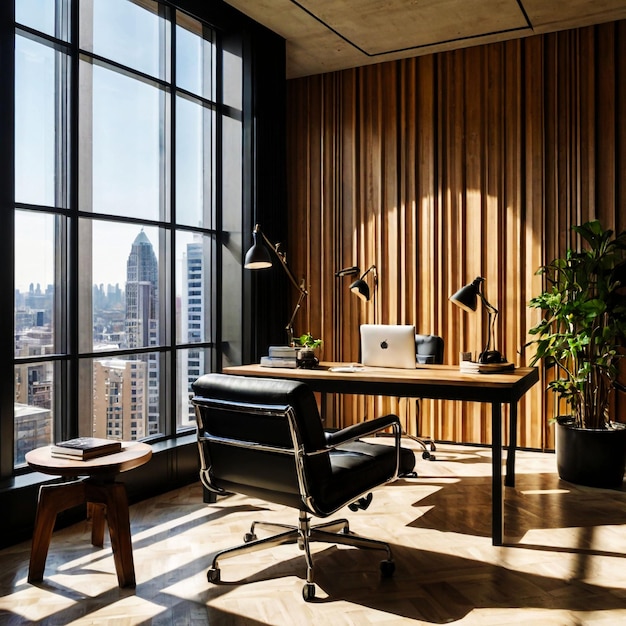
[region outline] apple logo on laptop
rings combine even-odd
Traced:
[[[381,349],[386,350],[388,348],[388,344],[387,341],[383,340],[380,344]]]

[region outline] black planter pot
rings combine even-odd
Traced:
[[[307,369],[314,369],[319,365],[319,360],[312,349],[300,349],[296,354],[296,363],[298,368]]]
[[[618,489],[622,486],[626,464],[626,428],[601,430],[576,428],[570,424],[557,422],[556,431],[556,453],[558,473],[563,480],[577,484],[587,486]]]

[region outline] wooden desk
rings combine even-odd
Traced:
[[[517,422],[517,402],[538,380],[537,368],[518,368],[509,372],[494,374],[473,374],[461,373],[458,366],[440,365],[429,365],[419,366],[414,370],[368,367],[356,372],[334,372],[329,369],[347,364],[325,362],[316,370],[261,367],[259,364],[224,368],[223,372],[227,374],[272,378],[284,378],[306,382],[316,392],[392,396],[481,402],[491,404],[492,426],[492,545],[502,545],[504,533],[502,470],[502,403],[510,406],[510,430],[507,460],[506,486],[515,486],[515,457]]]
[[[40,486],[31,552],[28,582],[38,582],[42,580],[47,556],[57,514],[62,511],[86,503],[92,522],[92,545],[103,546],[105,518],[108,524],[119,587],[132,587],[136,585],[130,531],[128,501],[124,483],[114,482],[117,474],[144,464],[151,458],[152,450],[149,445],[137,442],[124,442],[122,451],[84,461],[51,457],[50,445],[26,453],[26,461],[34,469],[43,473],[71,478],[85,477],[85,480]]]

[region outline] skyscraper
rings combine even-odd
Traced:
[[[138,348],[159,345],[159,320],[158,263],[152,244],[142,229],[133,242],[127,263],[127,272],[125,292],[125,324],[127,348]],[[146,435],[159,433],[159,353],[148,353],[136,357],[147,363],[147,422]]]
[[[158,311],[158,262],[151,243],[142,229],[134,241],[127,262],[127,274],[125,291],[126,295],[125,305],[126,309],[125,323],[128,348],[146,347],[152,345],[150,327],[157,321]]]
[[[206,295],[205,291],[204,256],[202,240],[187,244],[183,260],[182,330],[183,341],[190,343],[199,342],[205,340],[205,333],[207,309],[205,302]],[[182,387],[181,404],[177,418],[177,426],[185,426],[194,422],[194,410],[188,399],[192,384],[199,376],[205,372],[205,354],[204,350],[189,348],[182,364]]]
[[[128,440],[140,439],[146,436],[145,428],[147,423],[145,402],[146,370],[148,364],[142,360],[100,359],[94,362],[94,437]]]

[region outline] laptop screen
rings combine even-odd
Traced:
[[[364,324],[360,326],[361,344],[361,358],[363,365],[409,369],[416,369],[416,354],[415,327],[411,325],[384,325]]]

